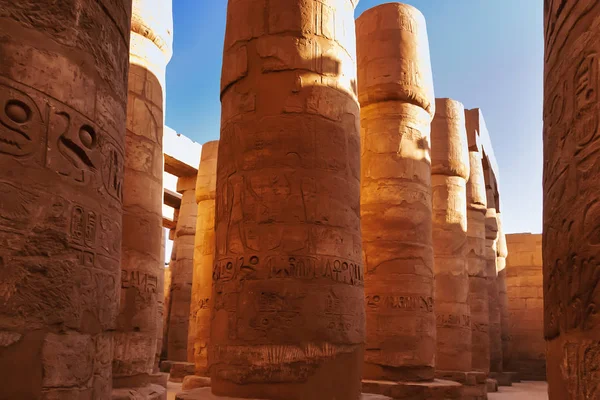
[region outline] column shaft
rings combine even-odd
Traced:
[[[129,37],[131,0],[103,2],[89,0],[46,2],[0,0],[0,219],[0,369],[3,383],[0,397],[13,399],[66,398],[109,398],[112,384],[111,366],[112,332],[115,328],[118,311],[121,249],[121,231]]]
[[[216,250],[213,274],[213,296],[210,351],[212,390],[214,394],[243,397],[297,399],[358,399],[365,330],[359,206],[359,146],[354,27],[354,0],[228,1],[221,92],[222,110],[216,188]]]
[[[361,105],[361,218],[365,264],[365,287],[367,322],[367,341],[364,378],[397,381],[406,380],[420,381],[433,379],[436,347],[433,295],[433,266],[430,143],[430,125],[435,107],[427,34],[423,15],[413,7],[398,3],[388,3],[365,11],[357,20],[357,42],[359,98]]]
[[[598,22],[600,2],[591,0],[573,1],[546,1],[544,9],[545,25],[544,116],[543,248],[544,272],[544,321],[547,344],[547,372],[550,400],[594,398],[600,395],[600,383],[598,368],[600,357],[600,321],[598,310],[600,279],[600,210],[598,177],[600,173],[600,123],[599,78],[600,26]]]
[[[449,99],[436,99],[436,112],[431,127],[431,136],[432,148],[431,152],[433,221],[433,231],[435,290],[434,296],[437,332],[436,370],[467,372],[471,371],[472,357],[470,310],[468,302],[469,280],[466,255],[467,241],[467,211],[466,182],[469,176],[469,154],[465,124],[464,106],[459,102]]]

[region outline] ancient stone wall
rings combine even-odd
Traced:
[[[600,25],[598,21],[600,2],[592,0],[568,1],[545,1],[544,13],[545,41],[544,95],[544,202],[543,207],[544,313],[545,335],[547,342],[547,372],[550,400],[577,398],[592,398],[600,396],[600,320],[597,309],[600,284],[599,262],[600,258],[600,204],[598,190],[600,135],[599,124],[600,118],[599,83]]]
[[[265,398],[306,399],[358,399],[365,330],[363,276],[359,207],[360,143],[358,122],[359,110],[356,91],[354,0],[330,0],[280,1],[250,0],[228,2],[221,88],[222,110],[216,188],[216,249],[213,276],[213,314],[209,352],[213,394]]]
[[[0,0],[0,206],[0,370],[2,374],[2,397],[11,399],[64,398],[109,398],[111,387],[112,332],[116,326],[119,299],[124,156],[131,1],[69,0],[54,2]]]
[[[508,299],[509,322],[508,333],[510,339],[506,361],[506,370],[515,371],[522,380],[546,380],[546,345],[543,332],[543,308],[542,235],[524,234],[507,234],[506,241],[509,255],[506,260],[506,283]]]

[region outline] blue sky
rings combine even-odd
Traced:
[[[426,16],[436,97],[450,97],[463,102],[466,108],[482,108],[491,137],[500,172],[501,197],[503,222],[506,232],[542,232],[542,156],[543,2],[539,0],[414,0],[405,2],[418,8]],[[167,102],[166,123],[175,130],[201,143],[218,138],[220,113],[219,90],[223,41],[227,0],[173,0],[174,26],[174,54],[167,70]],[[369,8],[387,2],[380,0],[360,0],[355,16]]]

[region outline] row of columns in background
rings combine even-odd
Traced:
[[[423,15],[408,5],[391,4],[370,9],[357,20],[359,93],[362,134],[361,206],[362,240],[366,268],[352,262],[353,248],[329,247],[328,251],[338,254],[340,267],[334,282],[361,286],[364,275],[367,326],[362,389],[401,398],[402,392],[419,390],[421,395],[431,395],[431,387],[408,382],[433,382],[435,376],[453,379],[470,386],[483,386],[483,391],[461,391],[458,385],[442,381],[435,382],[438,391],[442,385],[446,396],[485,395],[485,376],[503,371],[501,327],[509,321],[503,268],[507,252],[500,221],[496,172],[483,117],[478,109],[466,111],[460,103],[447,99],[434,100]],[[319,278],[319,255],[310,256],[310,230],[293,234],[288,247],[296,252],[270,256],[287,247],[281,232],[292,229],[286,219],[294,215],[293,187],[300,167],[317,188],[322,175],[318,150],[315,161],[290,165],[271,148],[271,160],[250,143],[242,148],[233,147],[229,130],[244,129],[241,134],[282,149],[310,149],[316,142],[296,143],[298,136],[271,138],[267,133],[245,131],[257,127],[254,114],[272,116],[274,126],[285,126],[295,119],[284,113],[304,113],[302,119],[320,121],[320,113],[335,122],[335,115],[352,115],[351,94],[330,91],[327,87],[313,86],[305,96],[336,97],[340,110],[328,110],[325,105],[307,112],[301,85],[291,92],[296,94],[284,102],[269,104],[260,102],[261,86],[244,87],[244,97],[229,86],[228,78],[242,83],[257,65],[248,64],[231,79],[225,63],[223,87],[233,91],[222,96],[224,111],[238,117],[222,127],[220,156],[217,182],[221,182],[223,230],[216,229],[216,246],[226,258],[212,262],[212,255],[195,263],[192,317],[198,314],[209,297],[206,281],[215,278],[216,296],[230,296],[228,317],[219,324],[216,351],[221,353],[213,362],[235,347],[236,355],[224,364],[213,366],[213,392],[218,394],[271,397],[269,385],[280,381],[246,377],[237,367],[274,371],[293,381],[302,376],[282,358],[267,360],[260,356],[264,346],[278,346],[282,354],[293,352],[293,363],[315,363],[287,346],[291,318],[282,315],[303,291],[291,290],[298,278]],[[346,334],[330,339],[347,341],[359,332],[357,309],[350,310],[352,294],[341,285],[344,301],[336,300],[340,295],[328,281],[324,286],[334,297],[323,301],[341,319],[335,327]],[[352,151],[357,141],[348,123],[341,126],[346,128],[344,143],[337,151],[345,161],[337,164],[347,180],[352,175]],[[267,250],[267,259],[277,262],[275,273],[271,264],[268,278],[287,278],[273,288],[270,282],[262,282],[256,267],[262,258],[260,248],[271,240],[278,245]],[[196,353],[210,342],[208,326],[215,331],[206,314],[190,324],[190,332],[196,330]],[[267,323],[264,334],[250,334],[259,322],[250,310],[235,309],[246,303],[266,308],[261,321]],[[206,222],[199,221],[197,242],[213,247],[212,214]],[[319,385],[304,385],[301,389],[289,383],[296,396],[327,396]],[[357,246],[352,235],[336,233],[334,229],[319,238],[326,242],[328,235]],[[324,184],[323,193],[303,192],[303,196],[326,196],[324,203],[336,202]],[[297,205],[306,208],[302,221],[310,224],[311,204],[302,199]],[[195,359],[197,374],[206,374],[206,356]],[[262,221],[249,197],[255,197],[269,221]],[[411,72],[421,77],[420,81],[405,81],[400,77]],[[249,168],[237,179],[237,164],[246,162]],[[339,396],[353,396],[354,387],[346,385]],[[230,4],[228,20],[233,20],[240,11]],[[302,316],[307,323],[319,325],[318,316]],[[270,339],[253,350],[256,340],[266,334]],[[273,298],[281,298],[284,304],[270,309]],[[429,147],[429,128],[433,116],[431,159]],[[345,374],[351,374],[353,364],[345,359]],[[317,216],[328,222],[326,206]],[[271,172],[272,165],[293,174]],[[250,351],[258,359],[249,359],[241,352]],[[248,329],[244,336],[256,338],[246,341],[237,336]],[[245,54],[248,50],[245,45],[233,51]],[[236,319],[251,325],[236,328]],[[315,154],[297,154],[300,161]],[[281,185],[284,190],[274,191],[269,185]],[[278,110],[293,101],[294,109],[288,109]],[[405,382],[390,386],[380,381]],[[252,284],[252,292],[245,292],[243,286]],[[295,66],[291,64],[278,67],[284,71]],[[346,180],[346,192],[355,186]],[[295,259],[287,266],[283,256]],[[231,233],[232,217],[238,227]],[[256,298],[258,287],[265,298]],[[215,314],[222,305],[212,304]],[[305,244],[293,242],[304,236]],[[276,87],[285,88],[285,78]],[[319,357],[333,357],[315,351]],[[259,74],[255,79],[271,79]],[[249,97],[253,106],[246,110]],[[249,273],[243,280],[237,275]],[[347,216],[337,222],[350,221]],[[260,231],[254,224],[261,221]]]
[[[22,19],[30,3],[2,0],[3,61],[0,71],[2,111],[0,166],[3,173],[0,241],[0,259],[3,265],[0,362],[6,394],[14,398],[76,396],[108,397],[114,374],[115,386],[141,383],[126,379],[136,373],[151,376],[154,364],[153,331],[151,301],[131,302],[132,298],[146,299],[160,287],[159,277],[135,262],[135,254],[147,252],[121,234],[136,214],[154,230],[155,201],[136,199],[136,186],[125,182],[137,174],[150,185],[157,186],[158,132],[139,142],[135,136],[154,130],[137,130],[125,104],[146,103],[149,124],[160,130],[163,99],[157,94],[162,75],[147,64],[133,69],[128,82],[144,82],[142,87],[126,89],[132,2],[125,0],[101,4],[94,1],[66,2],[42,8]],[[222,93],[224,115],[217,182],[216,233],[217,280],[213,307],[221,307],[211,326],[216,359],[216,393],[268,395],[271,385],[263,376],[277,376],[292,393],[302,381],[301,396],[324,397],[311,372],[333,380],[341,398],[357,398],[359,377],[346,367],[361,363],[364,317],[348,304],[362,303],[361,278],[369,279],[369,264],[361,270],[358,216],[358,109],[353,69],[353,1],[296,3],[287,18],[265,20],[265,15],[277,15],[282,3],[270,3],[268,10],[259,0],[247,3],[229,2]],[[588,128],[598,115],[595,97],[597,30],[590,29],[597,2],[581,0],[565,7],[550,2],[545,10],[547,49],[546,153],[547,157],[545,188],[546,336],[549,341],[550,396],[562,399],[596,392],[593,364],[597,361],[592,297],[598,280],[590,272],[597,242],[593,180],[565,179],[590,175],[598,130]],[[315,262],[315,271],[326,272],[308,284],[322,290],[310,310],[273,308],[273,299],[302,295],[304,288],[292,279],[294,290],[252,275],[261,261],[278,264],[290,251]],[[417,120],[406,125],[402,139],[416,135],[424,140],[409,140],[427,155],[425,122],[433,116],[409,90],[391,90]],[[141,23],[139,44],[166,64],[169,32]],[[402,27],[403,35],[425,34],[412,10],[395,12],[396,19],[382,29]],[[291,154],[261,130],[253,142],[245,141],[256,127],[256,117],[272,131],[283,129],[296,153]],[[271,308],[231,326],[244,304],[268,304]],[[258,329],[258,322],[272,323],[266,313],[298,331],[272,332]],[[494,235],[492,212],[487,212],[487,266],[492,265]],[[144,343],[141,361],[118,355],[133,343]],[[326,275],[336,262],[354,266],[354,275]],[[231,361],[259,368],[256,375],[242,377]],[[141,153],[144,147],[150,163],[127,161],[125,155]],[[578,279],[565,279],[564,265],[576,262]],[[400,79],[409,89],[420,81],[413,70]],[[299,128],[336,136],[290,134]],[[244,291],[245,279],[258,286],[269,290]],[[557,62],[557,48],[574,55]],[[295,326],[297,315],[316,323]],[[228,380],[233,379],[257,383],[245,388]],[[242,272],[228,259],[243,257]],[[575,106],[565,109],[565,96],[573,95]],[[282,231],[296,239],[282,246]],[[590,33],[576,43],[573,31]],[[344,372],[344,382],[335,383],[338,370]],[[158,259],[154,247],[144,260]],[[422,282],[431,281],[430,262]],[[297,347],[298,339],[309,339],[306,347]],[[371,42],[374,52],[387,43]],[[398,119],[398,111],[391,111],[386,119]],[[386,361],[372,357],[374,365],[385,365]],[[432,239],[425,237],[423,248],[430,248]],[[337,18],[313,19],[314,13]],[[582,16],[565,22],[564,14]],[[314,341],[317,337],[326,339],[326,347]],[[566,362],[573,367],[567,371],[558,367]],[[230,295],[246,301],[229,303]],[[431,261],[430,249],[420,258]],[[309,37],[311,41],[296,41],[297,36]],[[265,218],[259,231],[256,218]],[[423,362],[425,371],[431,370],[431,363]],[[358,84],[369,85],[369,76]],[[563,135],[570,128],[577,134]],[[580,63],[565,62],[579,57]]]

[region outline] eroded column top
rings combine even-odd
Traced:
[[[153,72],[161,82],[164,88],[164,76],[166,67],[172,56],[173,28],[172,5],[172,0],[133,0],[130,51],[130,63],[142,66]]]
[[[357,51],[359,68],[358,75],[358,83],[359,101],[363,107],[376,102],[395,100],[405,101],[420,106],[433,116],[435,112],[435,100],[429,50],[428,38],[425,19],[421,12],[412,6],[400,3],[387,3],[372,8],[364,12],[356,21]]]
[[[501,213],[497,213],[496,215],[498,231],[497,252],[498,257],[506,258],[508,255],[508,250],[505,233],[504,233],[502,225],[502,218]]]
[[[214,199],[216,190],[216,179],[217,161],[219,140],[212,140],[202,145],[201,158],[198,170],[195,193],[197,203],[209,199]]]
[[[435,100],[435,115],[431,125],[431,166],[433,175],[440,175],[457,176],[468,180],[470,171],[469,160],[469,154],[465,124],[465,117],[463,104],[455,100],[447,98],[439,98]]]

